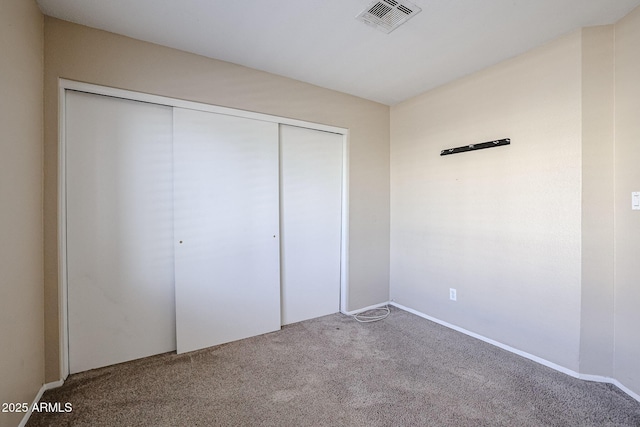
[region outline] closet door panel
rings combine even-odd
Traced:
[[[338,312],[340,303],[340,280],[341,246],[343,136],[315,130],[282,125],[280,129],[281,153],[281,199],[282,279],[282,323],[287,324]]]
[[[177,346],[178,354],[280,329],[278,153],[278,124],[205,112],[174,108],[175,265],[176,288]]]
[[[172,111],[169,107],[77,92],[67,91],[66,96],[66,205],[69,366],[72,373],[175,350],[175,319],[173,245],[172,131]]]

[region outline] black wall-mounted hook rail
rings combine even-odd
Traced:
[[[510,145],[510,138],[506,138],[477,144],[471,144],[467,146],[458,147],[449,149],[442,150],[440,154],[442,156],[464,152],[477,150],[489,148],[506,145]]]

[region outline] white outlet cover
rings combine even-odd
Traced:
[[[457,293],[456,289],[452,288],[450,288],[450,300],[456,301],[457,299]]]
[[[632,210],[640,210],[640,192],[632,192]]]

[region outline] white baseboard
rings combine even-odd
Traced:
[[[590,381],[613,384],[621,390],[636,400],[640,402],[640,395],[631,390],[622,384],[617,379],[597,375],[583,374],[523,351],[491,339],[457,326],[425,314],[418,311],[394,302],[389,302],[389,304],[408,312],[464,334],[496,346],[500,348],[523,357],[575,378]]]
[[[21,421],[17,427],[25,427],[32,413],[33,407],[39,402],[43,395],[45,391],[59,387],[63,385],[64,381],[59,379],[58,381],[47,383],[42,385],[33,401],[30,405],[27,412],[24,415]]]
[[[640,402],[640,394],[633,391],[624,385],[618,380],[613,378],[603,376],[587,374],[579,374],[579,378],[587,381],[591,381],[603,383],[608,383],[614,385],[630,396],[636,400]]]
[[[610,383],[614,385],[627,394],[639,402],[640,402],[640,394],[638,394],[622,384],[622,383],[615,379],[608,379],[612,381]]]
[[[578,378],[587,381],[591,381],[595,382],[612,384],[631,397],[640,402],[640,394],[636,393],[624,385],[616,379],[608,377],[598,375],[584,374],[578,374]]]
[[[581,374],[579,373],[577,378],[587,381],[592,381],[598,383],[612,384],[639,402],[640,402],[640,395],[623,384],[615,378],[605,377],[601,375]]]
[[[370,310],[383,307],[391,303],[387,302],[383,302],[378,304],[377,304],[351,311],[346,312],[342,311],[343,314],[352,316],[356,314],[357,314]],[[403,307],[398,307],[401,308]]]

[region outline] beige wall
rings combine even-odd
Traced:
[[[57,77],[201,102],[349,128],[350,132],[349,170],[349,225],[350,229],[349,252],[350,259],[348,309],[352,310],[388,300],[389,222],[389,107],[348,95],[282,77],[77,25],[47,17],[45,23],[45,268],[46,376],[49,381],[59,379],[59,356],[57,257],[57,101]]]
[[[616,24],[615,31],[616,46],[615,51],[616,70],[615,75],[616,86],[615,95],[615,353],[614,376],[624,385],[640,395],[640,278],[638,274],[640,257],[640,211],[631,211],[631,192],[640,190],[640,7],[636,9]]]
[[[631,191],[640,191],[640,55],[640,7],[614,25],[586,28],[533,51],[407,101],[391,108],[391,249],[390,296],[399,303],[584,374],[614,378],[636,394],[640,394],[640,309],[640,281],[636,276],[640,250],[640,212],[630,210]],[[439,158],[440,149],[504,137],[512,138],[512,146]],[[448,301],[448,287],[458,288],[458,302]]]
[[[576,32],[535,50],[392,107],[391,116],[391,298],[403,305],[571,369],[578,370],[579,358],[581,289],[581,32]],[[508,137],[513,142],[508,146],[441,157],[439,150]],[[457,288],[457,302],[449,301],[449,288]]]
[[[0,6],[0,92],[2,99],[0,106],[0,128],[3,134],[0,140],[0,257],[0,402],[32,402],[44,381],[43,306],[42,201],[43,43],[43,18],[34,1],[18,0],[1,0]],[[0,413],[0,426],[16,426],[23,414]]]
[[[613,376],[613,307],[614,285],[614,206],[613,201],[614,165],[614,26],[610,25],[583,29],[582,34],[582,271],[580,365],[580,372],[609,377]]]

